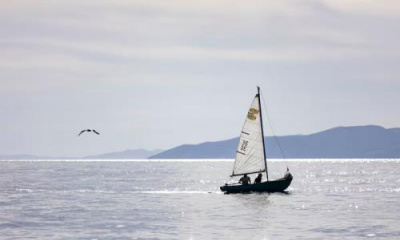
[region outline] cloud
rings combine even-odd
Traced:
[[[400,55],[398,9],[395,3],[388,1],[275,0],[271,1],[203,0],[186,1],[182,0],[99,1],[15,1],[0,3],[0,99],[3,121],[0,131],[8,133],[0,137],[4,144],[3,150],[20,152],[18,143],[22,138],[26,149],[46,154],[53,149],[69,151],[67,141],[60,146],[53,146],[48,135],[36,138],[47,131],[70,137],[68,132],[83,125],[98,124],[101,128],[124,135],[123,140],[116,138],[107,143],[107,147],[117,151],[122,146],[130,147],[129,139],[143,147],[168,147],[182,143],[225,138],[236,136],[236,128],[242,124],[241,110],[247,107],[247,97],[254,94],[254,86],[261,85],[273,103],[280,103],[271,108],[285,134],[313,132],[340,124],[364,123],[370,119],[371,108],[361,105],[371,100],[384,107],[372,109],[385,119],[382,123],[395,125],[400,119],[394,118],[388,100],[398,100],[398,62]],[[356,119],[344,114],[349,105],[359,113]],[[332,109],[328,118],[326,114],[327,105]],[[102,151],[103,146],[92,150]],[[16,130],[19,135],[18,139],[14,137]],[[24,128],[30,135],[24,135]],[[85,149],[75,150],[83,153]],[[174,133],[171,139],[171,128]]]
[[[338,53],[353,55],[358,54],[364,57],[360,49],[365,52],[374,43],[366,39],[370,34],[368,27],[350,23],[346,27],[347,16],[340,16],[314,1],[238,1],[136,1],[132,2],[118,1],[111,3],[107,1],[85,2],[69,1],[56,4],[39,4],[24,8],[20,18],[12,15],[2,24],[3,29],[9,29],[8,35],[4,33],[3,43],[12,42],[22,47],[26,45],[39,48],[48,47],[50,51],[57,51],[56,47],[68,50],[78,58],[81,52],[83,58],[93,53],[98,53],[97,60],[118,58],[185,59],[202,59],[210,57],[211,59],[234,60],[240,59],[253,61],[322,60],[331,57],[336,60]],[[96,61],[95,55],[87,60]],[[363,30],[355,30],[361,26]],[[328,1],[327,6],[333,5]]]
[[[393,17],[398,18],[400,11],[400,6],[396,0],[382,0],[378,1],[372,0],[322,0],[326,5],[335,10],[340,11],[351,14],[357,14],[368,15],[378,17]]]

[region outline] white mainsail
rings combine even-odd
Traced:
[[[266,167],[264,156],[263,136],[261,123],[259,99],[259,94],[257,94],[254,99],[247,114],[246,118],[240,137],[235,160],[232,176],[247,174],[251,173],[264,172]]]

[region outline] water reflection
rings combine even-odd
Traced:
[[[290,161],[290,169],[294,176],[292,184],[286,193],[223,194],[218,188],[226,182],[232,162],[125,162],[76,162],[1,162],[0,175],[0,206],[2,214],[0,221],[0,235],[5,239],[130,239],[140,238],[145,239],[296,239],[359,239],[363,238],[390,239],[399,239],[398,221],[400,214],[400,161],[369,161],[367,165],[361,161],[348,162],[344,161]],[[272,162],[270,169],[271,178],[280,178],[288,163]]]

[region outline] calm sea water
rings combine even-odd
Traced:
[[[279,193],[269,194],[222,194],[219,189],[229,178],[233,162],[229,161],[81,161],[0,161],[0,239],[171,239],[349,239],[400,239],[400,160],[330,160],[316,161],[298,160],[269,162],[271,179],[282,177],[288,164],[294,178],[288,194]]]

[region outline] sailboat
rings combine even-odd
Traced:
[[[235,160],[231,177],[265,172],[266,176],[266,181],[252,184],[251,183],[247,184],[226,184],[220,187],[221,191],[228,193],[260,192],[282,192],[289,187],[293,178],[288,168],[283,178],[270,181],[268,177],[268,171],[267,162],[264,139],[262,112],[260,101],[260,88],[257,86],[257,93],[248,111],[245,122],[240,135],[239,143],[237,148]]]

